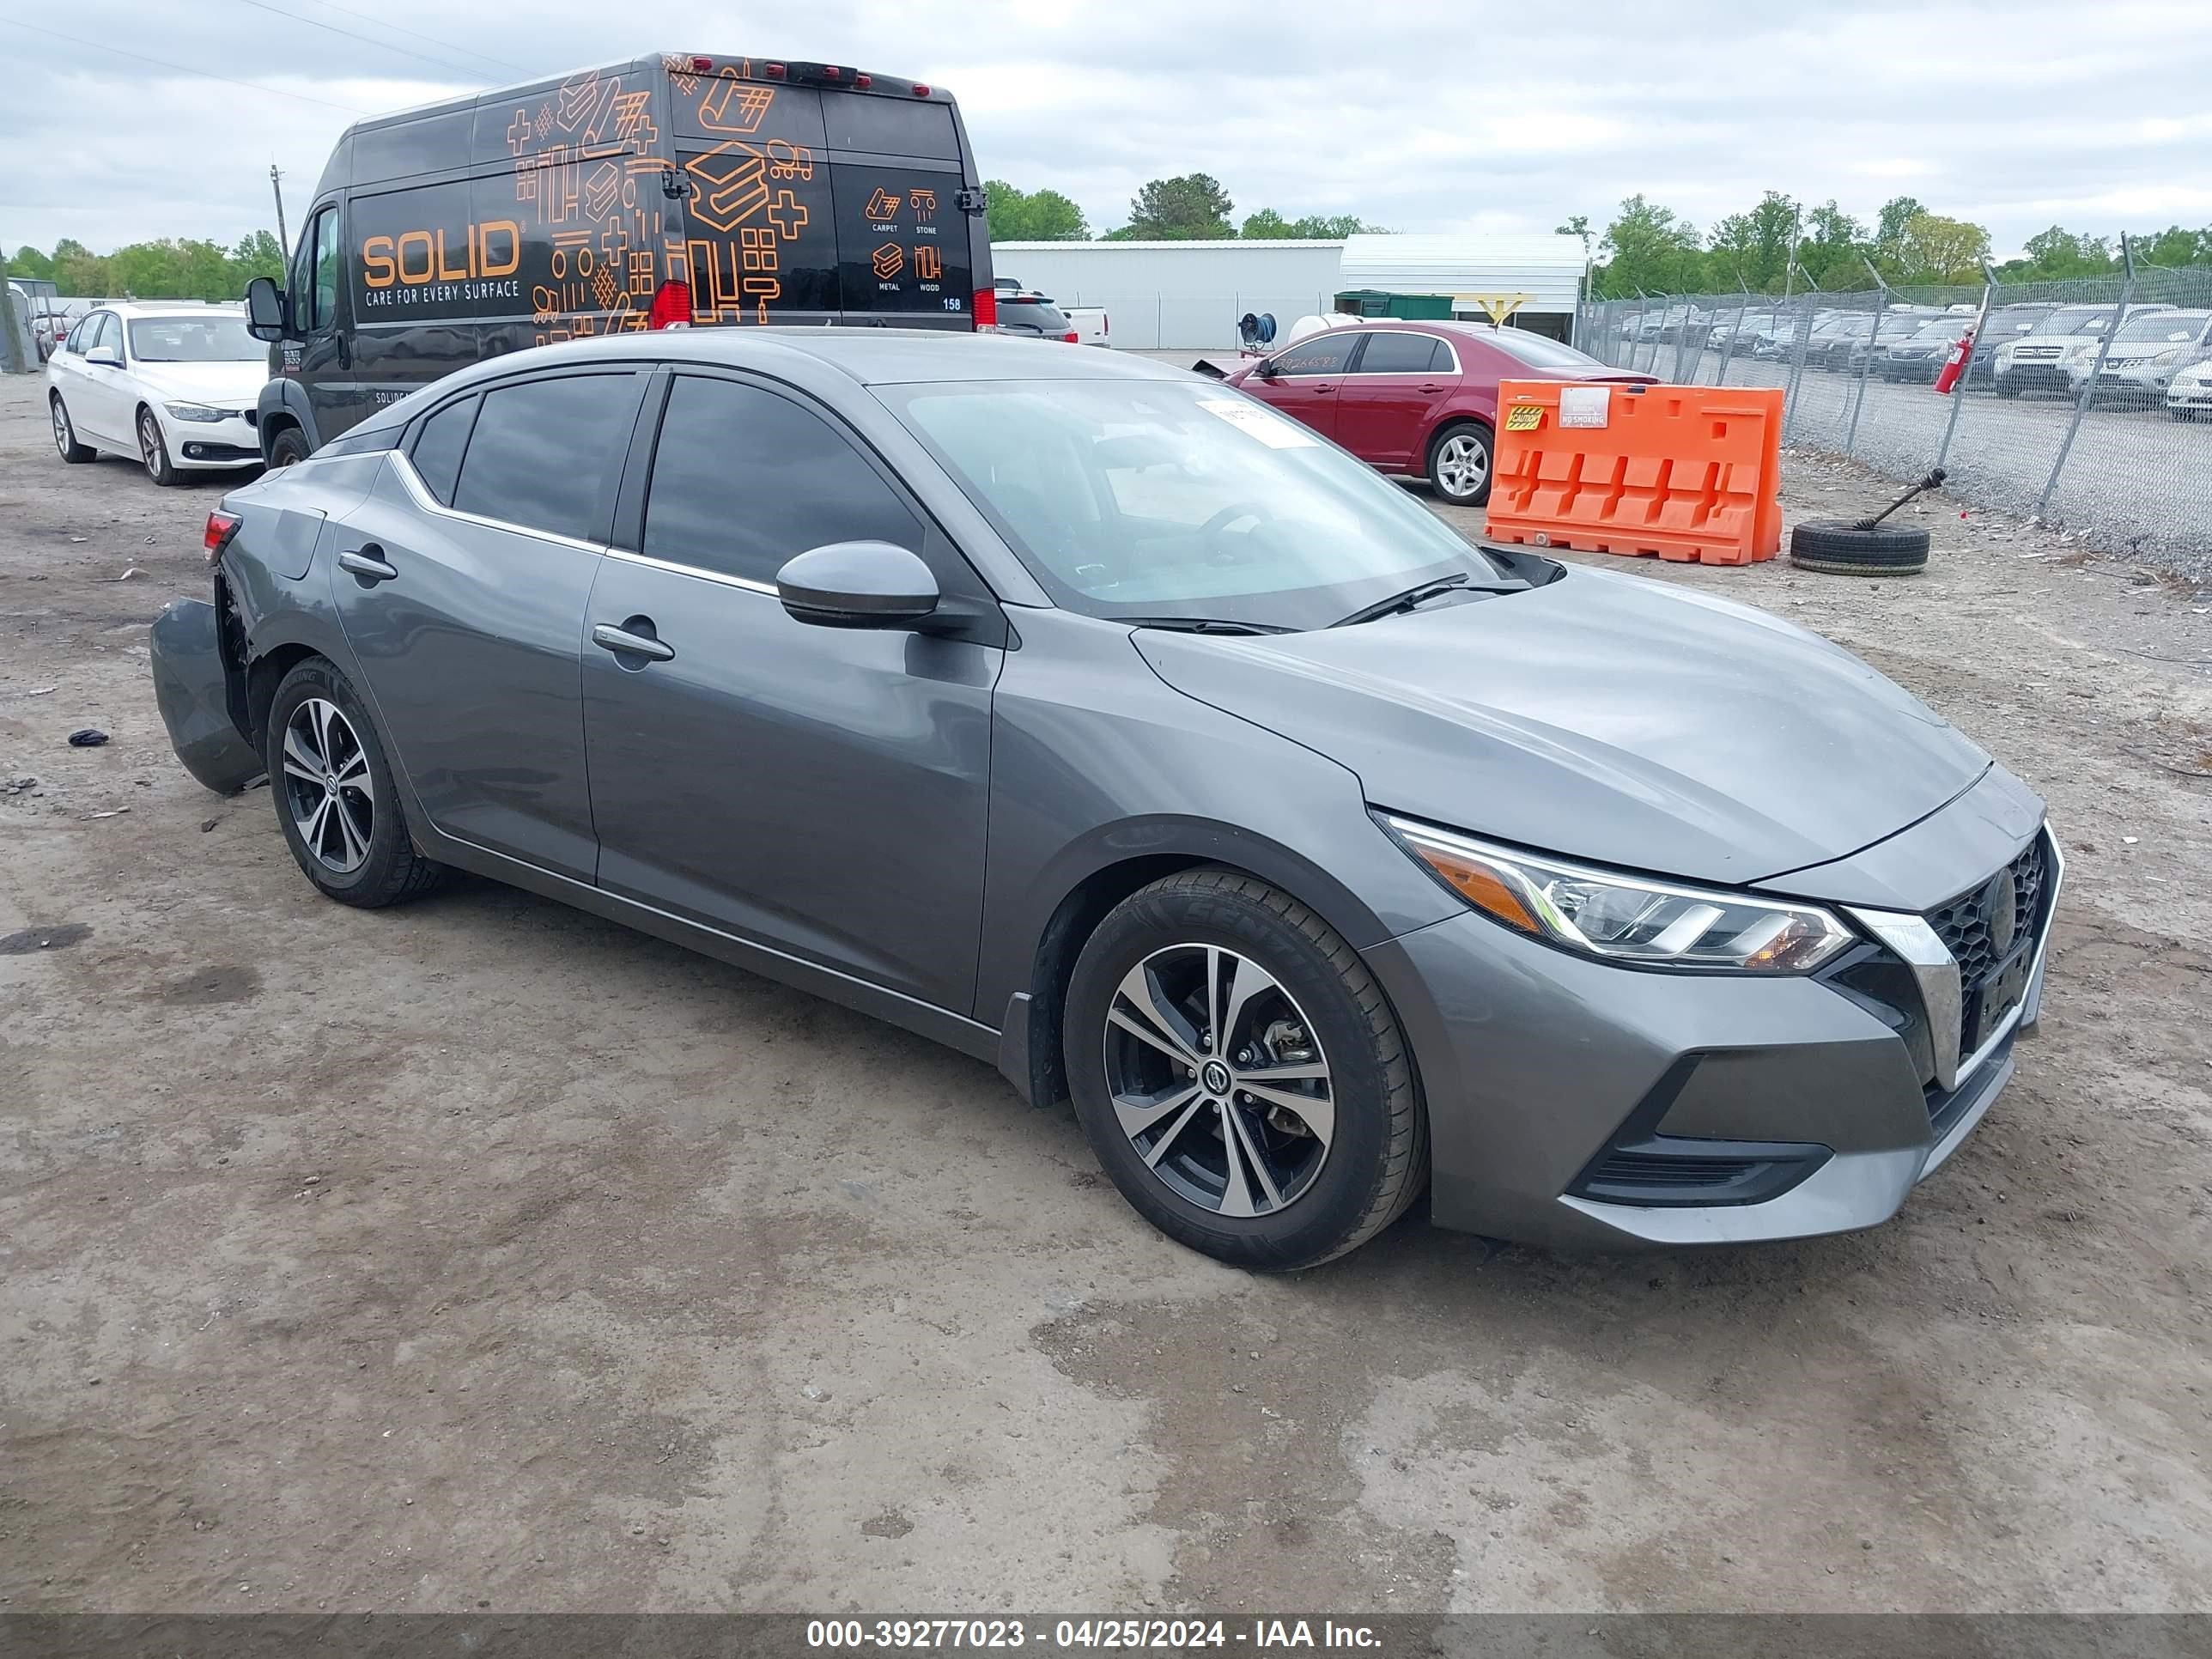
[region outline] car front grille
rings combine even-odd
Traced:
[[[1926,920],[1959,963],[1962,990],[1970,993],[1977,988],[2020,939],[2038,933],[2042,923],[2042,899],[2047,875],[2047,853],[2045,836],[2040,834],[2008,866],[2013,902],[2010,933],[2000,939],[1994,931],[2003,924],[2001,893],[1994,878],[1926,915]]]

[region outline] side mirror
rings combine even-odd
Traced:
[[[121,360],[115,349],[104,345],[92,347],[85,355],[85,361],[88,365],[106,368],[121,368]]]
[[[276,341],[285,332],[286,313],[285,295],[272,278],[263,276],[252,279],[245,292],[248,331],[252,337],[265,341]]]
[[[1256,366],[1255,372],[1261,379],[1271,380],[1278,377],[1279,370],[1273,357],[1263,357]]]
[[[797,621],[819,626],[854,629],[907,629],[933,616],[939,605],[941,593],[934,574],[915,552],[881,541],[854,541],[822,545],[794,556],[779,570],[775,585],[786,612]]]

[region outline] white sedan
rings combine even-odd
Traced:
[[[269,374],[268,347],[249,336],[242,311],[236,307],[181,302],[117,302],[95,307],[74,326],[46,366],[55,447],[66,463],[88,463],[101,451],[137,455],[156,484],[173,483],[182,471],[258,466],[263,459],[256,424],[256,399]]]

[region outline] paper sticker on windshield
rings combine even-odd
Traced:
[[[1274,449],[1318,447],[1319,439],[1306,428],[1242,400],[1201,398],[1198,406]]]
[[[1532,431],[1540,428],[1543,411],[1542,406],[1535,404],[1515,404],[1508,410],[1504,428],[1509,431]]]
[[[1562,428],[1605,428],[1608,424],[1610,389],[1605,386],[1563,387],[1560,393],[1559,423]]]

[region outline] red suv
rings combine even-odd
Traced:
[[[1480,506],[1487,501],[1499,382],[1505,378],[1654,383],[1653,375],[1617,371],[1582,352],[1530,331],[1441,321],[1375,323],[1329,329],[1228,375],[1228,382],[1298,419],[1383,472],[1425,476],[1439,495],[1457,505]]]

